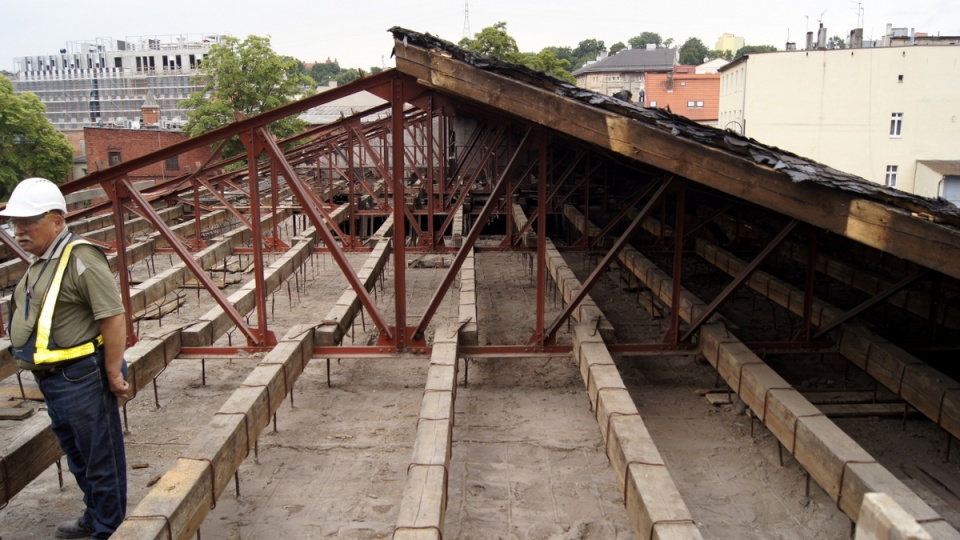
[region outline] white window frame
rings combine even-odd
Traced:
[[[890,137],[898,138],[902,136],[903,113],[895,113],[897,112],[891,114],[890,127],[890,131],[889,133]]]
[[[885,180],[885,187],[896,188],[898,171],[898,165],[889,165],[886,167]]]

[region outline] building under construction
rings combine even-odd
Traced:
[[[960,386],[953,375],[960,325],[960,211],[946,203],[897,192],[730,132],[584,90],[517,65],[502,63],[420,33],[394,27],[396,67],[102,170],[64,186],[71,229],[106,248],[124,294],[131,343],[126,356],[134,395],[125,405],[131,503],[116,538],[252,538],[288,536],[314,538],[848,538],[854,524],[865,538],[885,538],[889,527],[917,538],[960,538],[960,474],[951,442],[960,434]],[[58,477],[60,453],[32,385],[6,352],[0,363],[11,400],[4,429],[0,533],[6,538],[36,537],[81,508],[77,490]],[[268,134],[269,123],[365,90],[386,103],[281,141]],[[128,179],[133,172],[202,147],[218,148],[237,136],[247,154],[195,164],[188,173],[144,188]],[[25,256],[5,234],[4,282],[9,290],[26,268]]]

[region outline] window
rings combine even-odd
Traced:
[[[891,117],[890,126],[890,133],[889,133],[891,137],[900,137],[902,129],[903,113],[892,113]]]
[[[889,165],[886,167],[885,184],[888,187],[895,188],[896,186],[898,166],[894,165]]]
[[[686,105],[690,108],[703,108],[704,106],[704,102],[702,101],[688,101]]]
[[[179,156],[174,156],[169,158],[165,162],[165,168],[168,170],[179,170]]]
[[[109,166],[113,166],[121,163],[121,154],[118,150],[114,152],[108,152],[108,160]]]
[[[655,108],[656,106],[657,108],[657,102],[656,100],[652,100],[651,102],[650,100],[649,107]]]

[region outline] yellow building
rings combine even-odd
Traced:
[[[922,196],[941,197],[960,203],[960,108],[960,47],[919,46],[795,51],[746,55],[721,69],[719,126],[872,181]]]
[[[734,54],[745,45],[745,39],[725,32],[717,41],[714,49],[720,51],[730,51],[731,54]]]

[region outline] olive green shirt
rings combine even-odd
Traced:
[[[103,253],[95,246],[87,244],[74,245],[61,285],[60,291],[54,311],[49,348],[68,348],[92,341],[100,334],[100,320],[123,313],[124,309],[115,278]],[[28,342],[34,332],[41,309],[41,303],[54,276],[63,249],[70,240],[71,233],[65,228],[42,256],[33,261],[15,288],[12,299],[11,312],[11,344],[19,347]],[[34,364],[18,361],[21,366],[27,369],[35,368]],[[29,302],[27,296],[28,289],[31,293]]]

